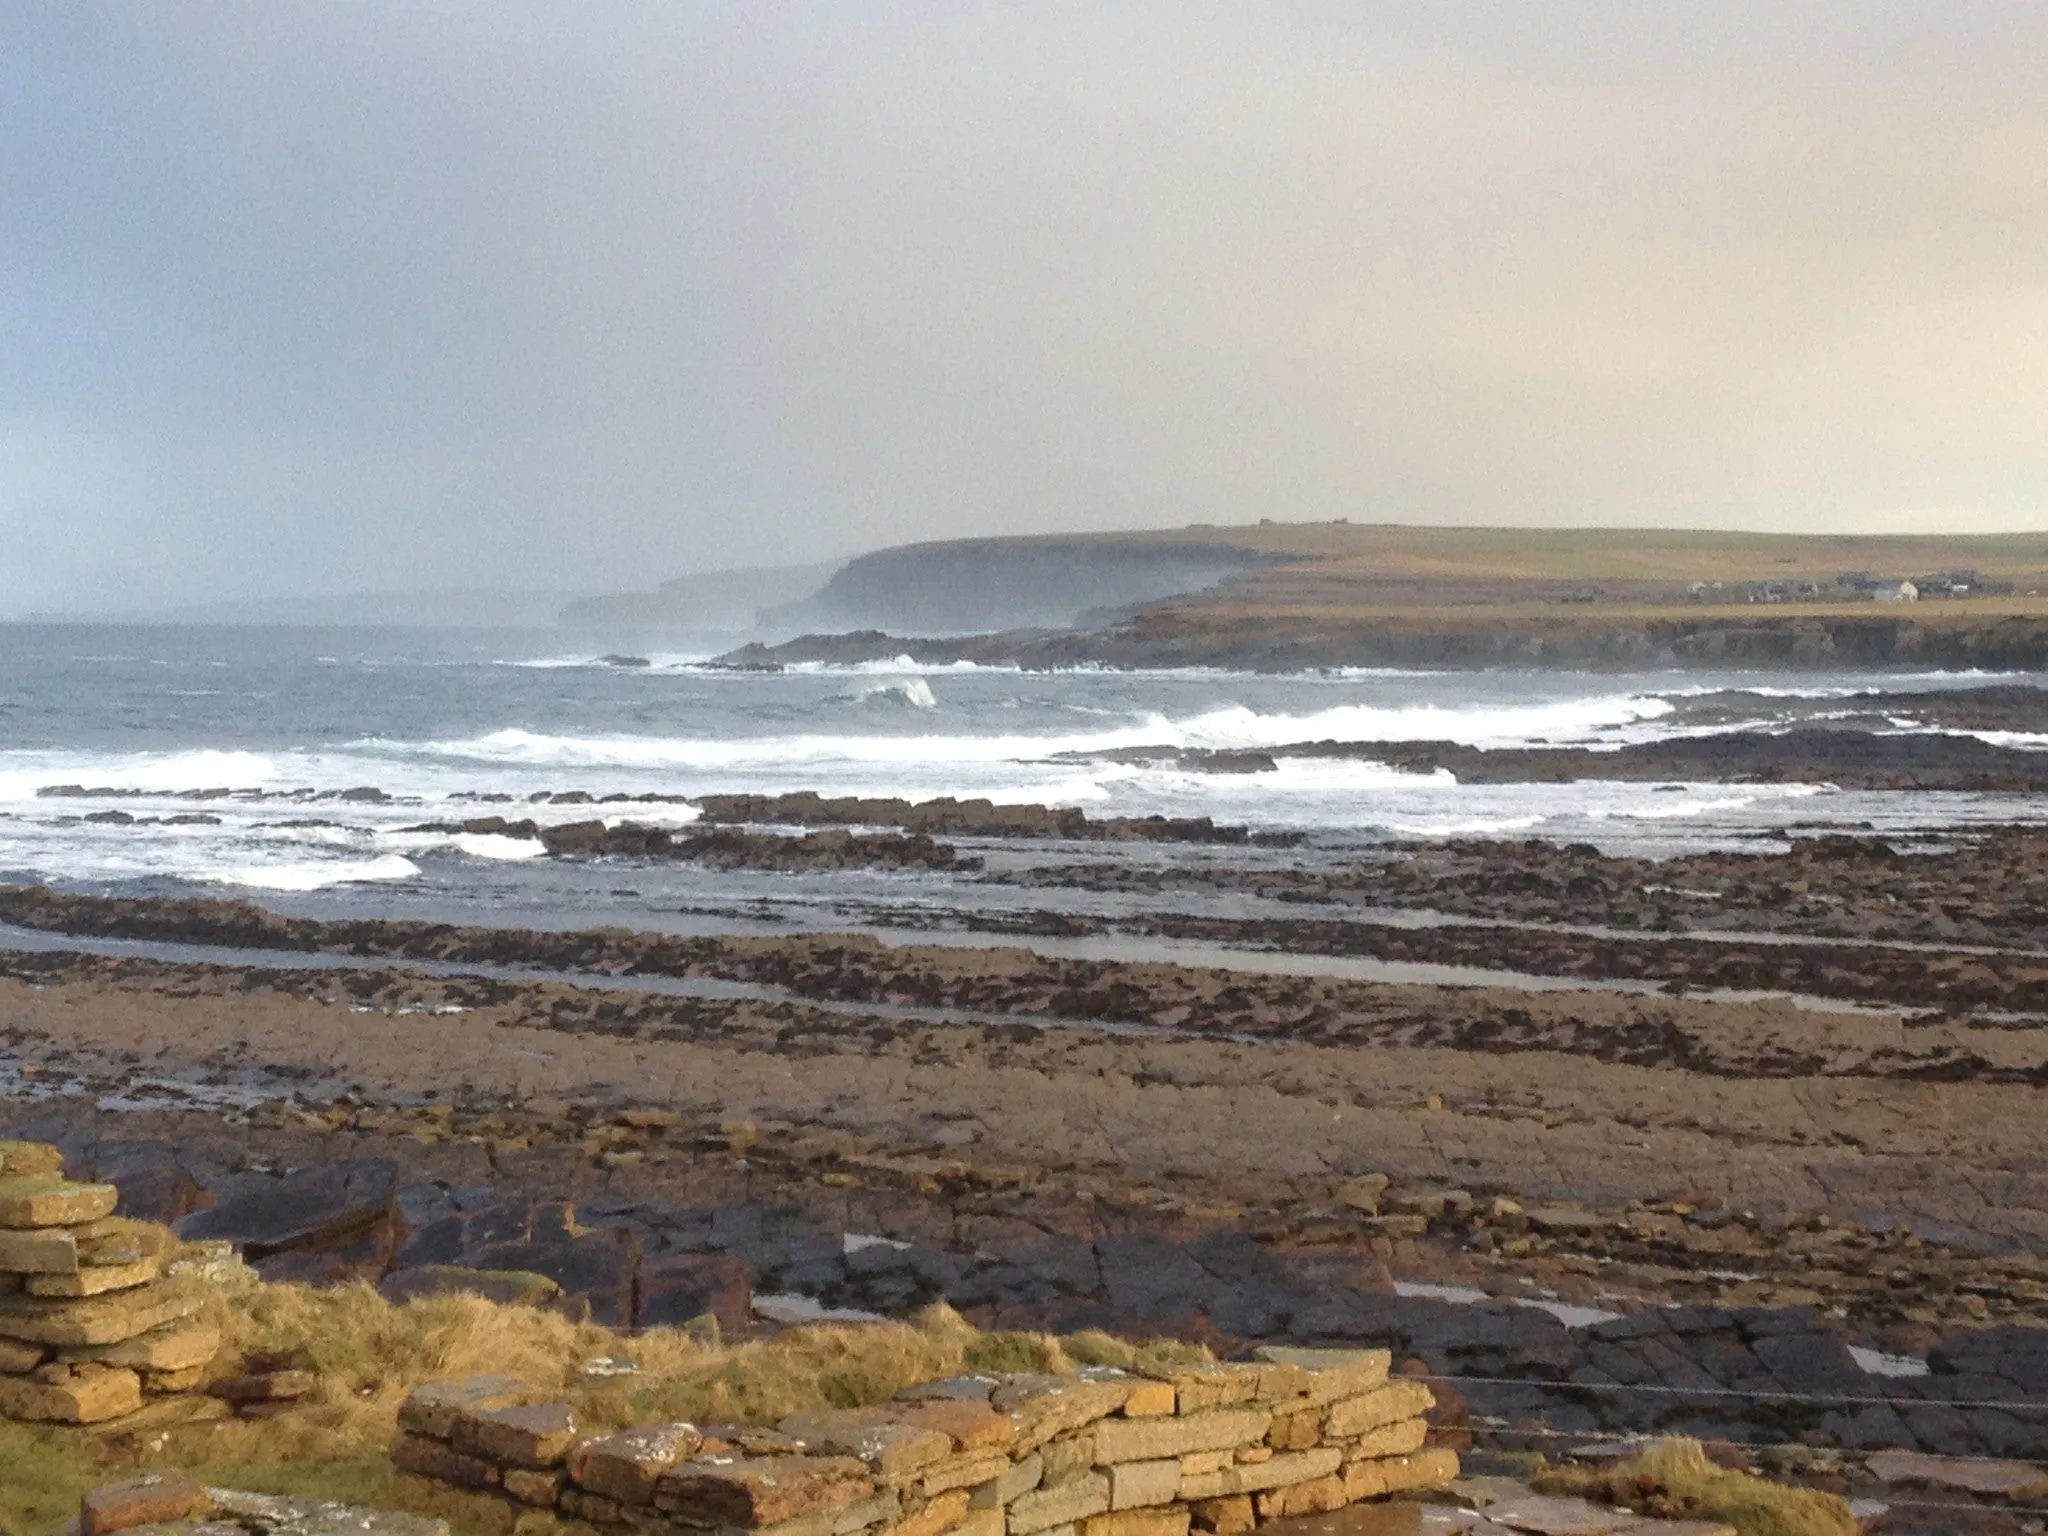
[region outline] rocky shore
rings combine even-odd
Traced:
[[[1842,1059],[1837,1076],[1756,1075],[1733,1042],[1803,1027],[1837,1050],[1844,1021],[1721,1004],[1671,1005],[1723,1058],[1574,1055],[1571,1031],[1641,1001],[1570,994],[1525,1017],[1520,1050],[1483,1031],[1441,1044],[1305,1038],[1281,1019],[1257,1048],[1200,1027],[1200,976],[1158,966],[1153,990],[1126,976],[1089,1005],[1190,996],[1188,1015],[1137,1035],[1039,1028],[966,1010],[957,1024],[814,1009],[799,1001],[690,999],[380,971],[335,974],[45,955],[0,987],[8,1056],[20,1064],[9,1128],[63,1142],[78,1166],[189,1235],[237,1240],[277,1279],[371,1278],[401,1294],[483,1272],[536,1274],[601,1317],[632,1324],[706,1314],[739,1328],[758,1293],[889,1314],[940,1296],[990,1324],[1164,1331],[1218,1342],[1385,1343],[1428,1361],[1508,1438],[1510,1425],[1790,1432],[1898,1444],[2001,1454],[2031,1432],[2031,1324],[2048,1298],[2048,1203],[2033,1086],[1889,1079]],[[1378,1002],[1415,1018],[1533,1008],[1544,999],[1436,988],[1381,988]],[[829,974],[901,986],[897,951],[857,945]],[[1925,1377],[1874,1376],[1850,1346],[1923,1362]],[[1757,1390],[1813,1399],[1758,1418]],[[991,956],[953,954],[958,979]],[[1345,993],[1337,1017],[1375,994]]]
[[[753,643],[719,657],[717,664],[742,671],[805,664],[855,665],[906,657],[921,665],[975,664],[1041,670],[1086,666],[1130,668],[1210,667],[1267,673],[1354,666],[1473,669],[1544,667],[1617,670],[1681,668],[2041,671],[2048,666],[2048,620],[2036,614],[1957,606],[1945,612],[1688,613],[1672,607],[1610,616],[1594,610],[1518,613],[1487,606],[1414,611],[1290,611],[1192,602],[1155,606],[1108,627],[926,638],[870,630],[802,636],[774,646]]]
[[[893,1317],[942,1299],[984,1327],[1177,1336],[1241,1358],[1262,1347],[1386,1348],[1440,1387],[1441,1428],[1496,1453],[1664,1429],[1755,1444],[2032,1456],[2048,1441],[2048,948],[2048,829],[2009,824],[1914,838],[1795,837],[1787,851],[1630,858],[1554,843],[1456,840],[1275,850],[1211,822],[1091,821],[1050,809],[799,796],[707,798],[687,828],[477,818],[462,829],[538,839],[563,858],[690,859],[746,871],[899,868],[972,876],[871,908],[874,933],[572,930],[290,916],[247,902],[0,889],[0,921],[49,936],[196,947],[169,953],[0,952],[0,1132],[60,1144],[68,1176],[119,1186],[123,1214],[238,1246],[266,1277],[324,1285],[360,1278],[395,1299],[468,1288],[626,1328],[685,1323],[735,1337],[826,1309]]]
[[[1215,824],[1210,817],[1091,817],[1080,809],[1022,804],[997,805],[986,799],[962,800],[946,796],[916,802],[888,797],[823,797],[811,791],[777,795],[705,794],[697,802],[708,822],[723,823],[828,825],[875,824],[895,826],[914,833],[991,838],[1056,838],[1083,841],[1242,844],[1255,840],[1245,827]],[[1286,846],[1299,837],[1266,837],[1258,840],[1269,846]]]
[[[1283,756],[1296,759],[1369,761],[1412,773],[1448,773],[1464,784],[1559,783],[1587,780],[1724,782],[1738,784],[1831,784],[1843,789],[2037,795],[2048,788],[2048,760],[2040,751],[1992,744],[1968,735],[1914,735],[1830,726],[1768,731],[1730,730],[1707,737],[1624,744],[1610,748],[1483,748],[1447,742],[1316,742],[1288,745]],[[1167,759],[1184,771],[1236,773],[1272,770],[1275,754],[1179,750]],[[1094,755],[1126,761],[1155,761],[1157,753],[1120,751]]]
[[[1390,842],[1343,862],[1235,869],[1224,865],[1136,868],[1104,862],[1035,868],[997,877],[1015,885],[1141,893],[1171,900],[1215,891],[1250,894],[1295,904],[1440,914],[1530,928],[1564,924],[1614,930],[1627,937],[1693,933],[1853,940],[1963,951],[1996,947],[2024,954],[2044,949],[2039,914],[2048,895],[2048,827],[1989,826],[1924,838],[1884,838],[1835,832],[1792,837],[1784,851],[1709,852],[1658,859],[1606,854],[1589,845],[1530,840],[1444,839]]]

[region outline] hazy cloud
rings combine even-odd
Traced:
[[[0,611],[404,585],[638,585],[693,569],[821,557],[914,536],[1259,518],[1687,522],[1818,528],[2048,525],[2048,6],[2011,3],[1197,4],[685,5],[445,3],[21,4],[0,9]]]

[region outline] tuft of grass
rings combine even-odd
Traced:
[[[1696,1440],[1676,1437],[1656,1442],[1641,1455],[1601,1469],[1560,1468],[1542,1474],[1534,1484],[1543,1492],[1576,1495],[1625,1506],[1660,1518],[1720,1521],[1747,1536],[1857,1536],[1860,1526],[1844,1499],[1817,1491],[1783,1485],[1714,1464]]]
[[[1128,1370],[1144,1367],[1165,1367],[1202,1363],[1213,1360],[1213,1353],[1205,1345],[1172,1339],[1159,1339],[1136,1344],[1099,1330],[1086,1330],[1077,1334],[1063,1337],[1058,1341],[1067,1357],[1079,1365],[1109,1367]]]

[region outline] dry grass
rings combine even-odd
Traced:
[[[1856,1536],[1860,1526],[1844,1500],[1829,1494],[1773,1483],[1744,1472],[1721,1468],[1709,1460],[1697,1440],[1676,1438],[1659,1441],[1640,1456],[1601,1470],[1560,1469],[1544,1474],[1536,1483],[1543,1492],[1574,1494],[1620,1505],[1663,1518],[1713,1520],[1732,1526],[1744,1536]]]
[[[430,1296],[393,1307],[367,1285],[318,1290],[289,1285],[256,1285],[218,1300],[227,1343],[216,1374],[290,1365],[318,1371],[320,1391],[287,1415],[260,1421],[231,1419],[90,1432],[0,1424],[0,1534],[41,1536],[75,1515],[80,1494],[96,1482],[147,1465],[181,1466],[218,1485],[335,1498],[447,1517],[463,1536],[507,1536],[513,1518],[502,1501],[462,1493],[395,1472],[386,1455],[404,1396],[421,1383],[492,1371],[517,1376],[546,1396],[574,1404],[584,1422],[601,1429],[664,1419],[771,1422],[818,1403],[849,1406],[885,1401],[906,1386],[967,1370],[1072,1372],[1082,1365],[1203,1359],[1207,1351],[1175,1342],[1138,1346],[1095,1333],[1072,1336],[980,1332],[944,1305],[929,1309],[909,1323],[799,1328],[763,1342],[723,1345],[675,1328],[627,1336],[532,1308],[500,1305],[469,1294]],[[632,1375],[592,1381],[583,1374],[587,1362],[619,1356],[639,1367]],[[551,1520],[530,1514],[520,1519],[520,1536],[544,1536]]]

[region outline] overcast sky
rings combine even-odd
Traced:
[[[2040,0],[1412,3],[728,4],[0,0],[0,612],[438,585],[601,589],[727,566],[812,560],[913,537],[1253,519],[1685,523],[1819,529],[2048,527],[2048,13]]]

